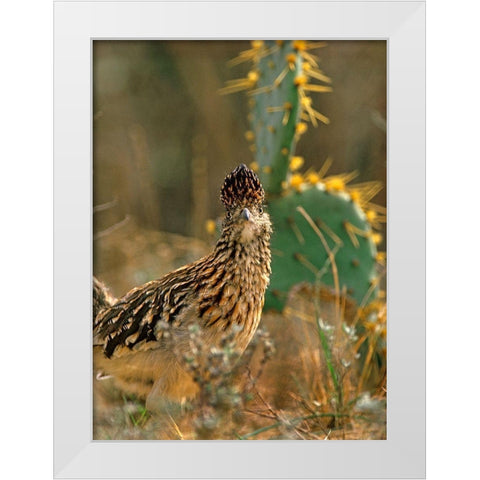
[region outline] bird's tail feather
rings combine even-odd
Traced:
[[[111,307],[115,303],[117,299],[111,295],[107,287],[95,277],[93,277],[93,319],[94,323],[99,312],[104,309]]]

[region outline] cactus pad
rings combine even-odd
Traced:
[[[325,242],[334,256],[338,279],[337,287],[360,304],[376,296],[377,286],[376,258],[377,254],[375,243],[372,239],[373,231],[362,209],[354,202],[346,192],[333,193],[325,190],[323,184],[319,183],[300,192],[291,191],[285,196],[271,200],[268,208],[275,229],[272,239],[272,271],[271,282],[266,299],[266,308],[282,309],[290,289],[295,284],[306,281],[334,287],[336,283]],[[303,207],[304,215],[297,207]]]
[[[250,122],[253,134],[256,160],[259,166],[259,172],[262,182],[271,193],[280,193],[282,182],[287,175],[290,155],[295,145],[295,134],[300,112],[299,103],[299,92],[294,82],[302,67],[301,57],[297,55],[291,42],[285,42],[273,49],[273,53],[260,58],[256,64],[256,68],[259,73],[256,89],[250,92]],[[267,42],[266,48],[273,47],[274,42]]]

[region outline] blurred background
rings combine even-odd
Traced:
[[[228,68],[227,62],[252,46],[248,41],[95,41],[93,49],[93,191],[94,273],[118,298],[130,289],[208,254],[217,237],[214,231],[207,232],[206,221],[223,215],[219,194],[225,175],[240,163],[250,164],[254,158],[244,134],[248,129],[248,98],[245,92],[221,96],[219,91],[227,81],[245,77],[252,65],[247,63]],[[384,301],[374,302],[363,310],[346,301],[341,323],[337,318],[331,294],[321,297],[322,319],[328,327],[328,347],[319,343],[313,291],[303,284],[292,287],[284,313],[269,311],[262,314],[261,328],[237,366],[233,377],[242,392],[250,383],[244,372],[254,372],[255,386],[269,404],[281,412],[281,418],[308,419],[294,432],[276,428],[256,396],[245,400],[241,408],[233,402],[235,414],[217,412],[218,426],[208,434],[213,438],[277,438],[386,439],[386,313]],[[386,41],[337,41],[311,53],[318,55],[320,69],[332,79],[333,93],[312,93],[314,108],[331,119],[329,125],[310,126],[298,142],[295,154],[304,158],[303,172],[311,166],[318,171],[329,157],[333,160],[328,175],[359,171],[354,183],[372,181],[386,182]],[[142,404],[111,392],[97,392],[94,399],[94,437],[98,439],[205,438],[201,420],[207,406],[202,404],[175,419],[175,429],[148,416]],[[385,188],[372,201],[386,207]],[[266,345],[275,345],[276,353],[266,357]],[[385,250],[385,230],[379,249]],[[358,330],[343,325],[354,325],[358,322]],[[336,371],[337,384],[331,379]]]
[[[222,96],[217,92],[229,80],[246,76],[250,65],[246,64],[228,67],[226,62],[251,47],[248,41],[102,41],[93,42],[93,185],[94,273],[108,284],[115,295],[120,295],[133,286],[157,277],[206,253],[215,239],[205,228],[206,221],[222,215],[219,192],[224,176],[240,163],[249,164],[254,160],[244,136],[249,127],[247,118],[248,108],[245,92]],[[313,52],[320,57],[319,66],[332,80],[333,93],[312,93],[316,109],[331,119],[329,125],[310,126],[297,145],[296,154],[305,158],[304,170],[311,166],[318,170],[329,156],[333,159],[329,174],[358,170],[357,182],[380,180],[386,186],[386,41],[329,41],[326,47]],[[386,188],[372,200],[378,204],[386,206]]]

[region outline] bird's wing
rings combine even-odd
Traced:
[[[164,329],[161,327],[171,325],[182,311],[189,306],[188,297],[192,290],[192,277],[187,275],[188,280],[176,270],[162,278],[133,289],[109,308],[101,311],[95,322],[94,329],[94,345],[103,344],[105,356],[120,355],[124,351],[149,349],[155,346],[150,342],[157,342],[161,339]]]

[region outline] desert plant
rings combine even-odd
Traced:
[[[265,308],[283,309],[290,288],[301,281],[318,282],[334,288],[337,293],[349,295],[361,306],[376,298],[378,292],[378,274],[376,266],[379,258],[376,245],[382,238],[375,230],[384,219],[385,211],[381,207],[368,203],[381,188],[378,182],[348,186],[357,173],[325,177],[330,161],[326,162],[319,171],[310,170],[302,174],[298,172],[304,159],[295,155],[296,142],[307,129],[307,121],[315,127],[320,122],[327,124],[330,120],[314,108],[310,92],[331,92],[330,80],[318,67],[318,63],[310,50],[324,46],[322,42],[301,41],[252,41],[252,48],[242,53],[230,63],[234,65],[243,61],[251,61],[252,67],[245,79],[229,81],[221,93],[230,93],[244,89],[248,91],[250,112],[249,117],[251,129],[245,134],[256,159],[250,166],[257,170],[267,191],[269,210],[274,227],[272,242],[272,274],[270,287],[266,294]]]

